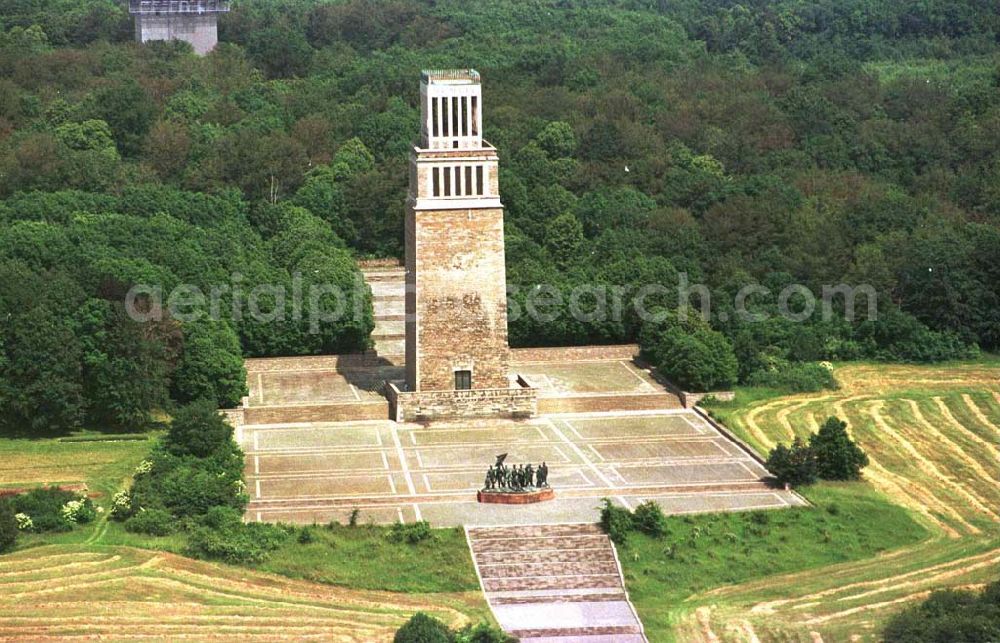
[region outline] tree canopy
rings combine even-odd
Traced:
[[[770,381],[789,364],[822,360],[870,359],[924,361],[966,357],[1000,343],[1000,57],[1000,14],[988,0],[931,0],[919,3],[862,1],[516,0],[470,3],[459,0],[237,0],[220,21],[220,46],[199,58],[183,42],[134,44],[126,5],[110,0],[0,1],[0,315],[0,415],[5,426],[34,431],[92,421],[134,424],[154,406],[206,396],[227,403],[238,395],[235,334],[242,356],[361,351],[373,324],[369,313],[310,332],[307,319],[261,324],[230,318],[208,328],[169,318],[154,328],[136,329],[111,304],[136,283],[218,285],[238,273],[247,284],[350,283],[357,256],[401,257],[408,154],[419,129],[418,74],[421,68],[476,67],[485,81],[484,134],[500,151],[511,312],[510,337],[515,346],[636,341],[647,320],[629,305],[610,317],[565,314],[599,303],[600,294],[579,295],[580,286],[613,285],[633,294],[652,282],[666,287],[646,303],[669,308],[685,302],[679,284],[703,284],[713,305],[705,327],[674,339],[676,355],[734,353],[739,382]],[[817,294],[838,284],[869,285],[877,296],[877,319],[849,318],[868,302],[836,294],[800,322],[778,313],[809,311],[797,285]],[[543,285],[557,295],[552,322],[520,314]],[[752,286],[744,308],[761,319],[748,320],[735,303]],[[142,382],[97,387],[148,372]],[[226,372],[194,371],[212,361]]]

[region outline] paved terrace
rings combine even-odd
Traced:
[[[679,410],[549,416],[523,422],[498,421],[426,426],[379,421],[244,427],[244,436],[251,500],[249,519],[306,523],[342,520],[355,508],[361,509],[362,521],[386,522],[428,520],[439,526],[470,524],[483,525],[597,521],[601,498],[611,497],[628,507],[653,498],[669,513],[786,507],[802,502],[794,494],[770,489],[759,481],[767,473],[757,461],[694,412]],[[474,493],[482,484],[486,466],[505,451],[511,463],[547,461],[557,498],[553,501],[528,507],[478,504]]]
[[[360,509],[362,522],[429,521],[436,525],[507,525],[597,521],[601,499],[608,496],[629,507],[653,498],[669,513],[779,508],[803,503],[796,494],[769,488],[760,481],[767,473],[754,457],[694,411],[686,409],[648,371],[628,358],[636,348],[527,349],[514,352],[516,369],[540,389],[540,416],[527,421],[474,420],[426,425],[390,422],[380,384],[401,374],[400,366],[373,356],[279,358],[247,361],[250,400],[240,438],[247,455],[247,479],[252,497],[247,519],[304,523],[345,520],[353,509]],[[495,455],[507,452],[510,464],[547,461],[556,500],[532,506],[479,505],[474,498]]]

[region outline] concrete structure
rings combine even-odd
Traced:
[[[505,264],[503,230],[503,208],[499,196],[497,151],[482,139],[482,95],[479,74],[473,70],[423,71],[420,92],[422,123],[419,143],[411,154],[409,196],[405,223],[406,273],[406,391],[501,390],[511,388],[510,357],[507,335]]]
[[[213,0],[130,0],[129,9],[135,20],[135,37],[137,42],[144,43],[157,40],[182,40],[190,43],[197,55],[205,55],[215,47],[218,41],[217,26],[218,13],[229,12],[229,2]]]

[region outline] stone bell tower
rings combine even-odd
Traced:
[[[482,139],[482,94],[479,74],[473,70],[423,71],[420,90],[422,124],[419,143],[411,153],[409,194],[405,224],[406,302],[406,388],[410,391],[448,391],[510,388],[503,222],[503,208],[499,196],[497,151]]]

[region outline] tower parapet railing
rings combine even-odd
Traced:
[[[211,0],[130,0],[129,8],[130,14],[148,14],[152,15],[165,14],[193,14],[197,15],[215,13],[223,13],[231,11],[229,1]]]

